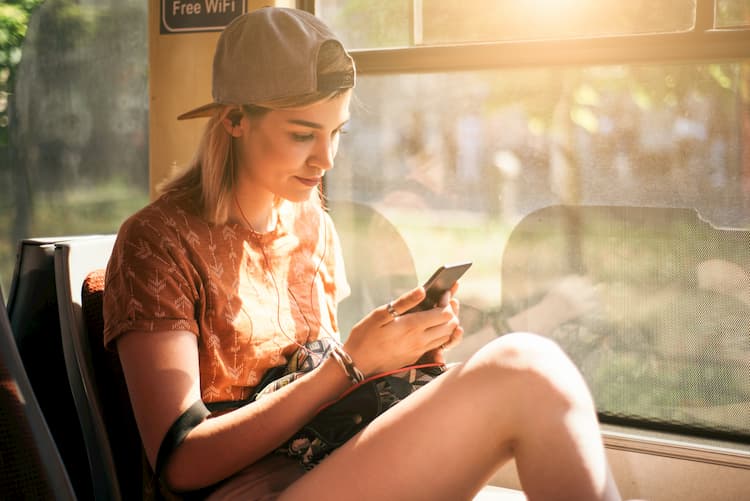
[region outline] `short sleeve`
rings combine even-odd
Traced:
[[[118,337],[129,331],[146,331],[185,330],[199,334],[196,307],[200,302],[201,292],[197,285],[196,272],[188,259],[177,228],[171,219],[153,209],[147,208],[128,219],[120,229],[107,269],[103,305],[105,346],[111,348]]]

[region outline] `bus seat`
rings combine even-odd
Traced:
[[[111,380],[98,373],[98,360],[108,355],[99,342],[90,342],[82,307],[82,292],[85,280],[91,271],[105,269],[116,235],[99,235],[79,239],[57,242],[54,251],[55,278],[62,343],[67,373],[83,434],[93,487],[94,499],[114,500],[136,498],[141,496],[141,484],[130,479],[121,483],[116,468],[111,439],[105,419],[103,395],[114,394],[116,390],[107,386]],[[127,426],[121,426],[117,432],[127,436]],[[127,421],[127,416],[122,416],[123,423]]]
[[[54,258],[54,246],[57,241],[74,239],[78,237],[46,237],[20,240],[18,244],[15,265],[7,301],[7,313],[16,345],[28,379],[67,470],[71,482],[78,498],[88,500],[91,496],[91,481],[82,433],[67,377],[61,339],[55,283]]]
[[[385,216],[369,205],[349,200],[338,199],[329,201],[327,205],[340,239],[347,276],[351,290],[350,296],[344,299],[339,306],[339,327],[344,338],[351,327],[374,308],[384,304],[417,285],[418,279],[415,264],[407,243],[394,224]],[[473,501],[519,501],[527,499],[521,491],[487,484],[475,497]]]
[[[504,251],[502,265],[502,306],[510,312],[530,311],[564,277],[579,274],[597,286],[594,305],[574,318],[548,313],[545,319],[562,318],[548,334],[561,344],[582,371],[597,399],[600,420],[606,424],[629,426],[750,444],[750,415],[747,411],[750,394],[748,372],[750,305],[741,293],[750,275],[750,231],[715,227],[691,208],[619,206],[558,206],[543,207],[525,216],[511,232]],[[568,299],[568,312],[574,309]]]
[[[120,488],[124,499],[134,499],[142,495],[142,484],[147,483],[151,484],[152,474],[144,456],[142,444],[133,413],[122,368],[117,353],[104,348],[103,334],[104,324],[102,307],[104,287],[105,269],[101,268],[91,271],[84,280],[81,293],[81,310],[84,317],[86,341],[91,349],[93,370],[98,386],[108,390],[99,394],[104,423],[110,443]]]
[[[337,230],[340,239],[347,277],[351,290],[349,297],[345,298],[339,306],[338,319],[341,333],[344,338],[354,325],[373,309],[384,304],[416,286],[418,282],[416,270],[411,252],[405,240],[398,230],[385,216],[369,205],[348,200],[333,200],[328,202],[328,208]]]
[[[45,499],[65,501],[77,499],[59,452],[48,427],[25,370],[13,334],[1,290],[0,299],[3,303],[0,314],[0,456],[2,464],[0,468],[0,492],[4,499]]]

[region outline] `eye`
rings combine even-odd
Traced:
[[[311,140],[315,137],[314,136],[313,134],[304,134],[292,133],[291,136],[294,141],[301,142],[306,142]]]

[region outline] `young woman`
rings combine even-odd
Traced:
[[[619,499],[608,471],[594,407],[582,377],[555,344],[532,334],[509,334],[486,346],[465,363],[446,372],[386,412],[308,472],[297,460],[277,450],[320,409],[360,378],[412,364],[426,352],[440,353],[461,341],[455,286],[433,310],[404,314],[424,297],[424,289],[416,288],[366,316],[316,369],[256,401],[247,402],[269,369],[286,364],[307,342],[338,337],[335,305],[348,293],[337,235],[317,196],[322,177],[332,168],[342,129],[348,121],[354,77],[353,61],[326,26],[315,17],[294,9],[264,8],[238,18],[225,29],[218,42],[213,67],[213,102],[180,117],[210,116],[193,165],[165,185],[162,196],[123,223],[107,272],[105,294],[105,341],[119,353],[146,455],[167,491],[220,498],[265,499],[451,500],[470,499],[503,463],[514,457],[528,499]]]

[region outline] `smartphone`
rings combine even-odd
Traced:
[[[446,291],[450,289],[453,285],[471,266],[473,262],[461,262],[463,263],[447,264],[440,266],[424,284],[426,295],[422,302],[405,313],[428,310],[436,306]]]

